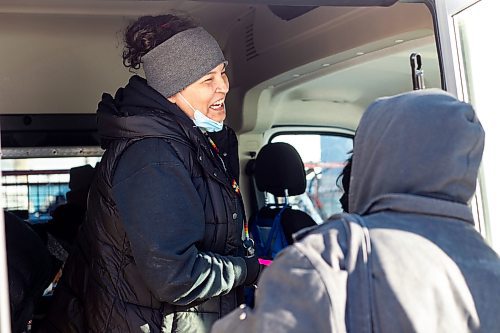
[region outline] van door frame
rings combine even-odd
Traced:
[[[434,0],[435,3],[438,39],[441,59],[447,59],[442,64],[442,74],[444,78],[447,91],[453,94],[459,99],[468,102],[474,103],[469,95],[468,79],[465,73],[465,66],[462,59],[462,52],[468,53],[469,45],[462,45],[459,34],[456,30],[456,25],[454,21],[456,16],[480,4],[488,7],[488,10],[494,11],[494,0]],[[485,157],[488,149],[485,150],[485,155],[483,155],[483,162],[479,172],[478,181],[476,189],[476,193],[472,200],[471,205],[476,223],[475,227],[492,247],[496,246],[496,250],[500,249],[499,239],[500,235],[495,235],[491,223],[497,222],[492,217],[494,206],[494,202],[493,198],[488,198],[486,187],[498,185],[498,183],[486,183],[486,176]],[[488,122],[483,122],[483,127],[488,127],[493,126]],[[475,105],[477,113],[485,112],[487,110],[482,111]],[[488,168],[493,168],[498,162],[488,165]],[[489,143],[487,135],[486,140],[486,149]],[[488,62],[489,65],[497,66],[497,63],[492,64]],[[493,238],[496,238],[496,245]]]
[[[3,292],[0,292],[0,333],[6,333],[11,332],[9,296],[8,274],[6,248],[6,247],[4,215],[3,210],[0,213],[0,290]],[[0,181],[0,193],[2,193],[2,182]],[[1,168],[0,170],[0,180],[2,175]],[[2,156],[0,147],[0,149],[0,159]],[[1,141],[0,146],[1,148]]]
[[[462,10],[482,0],[442,0],[438,1],[435,1],[434,5],[436,10],[437,30],[439,37],[438,41],[441,53],[441,59],[448,59],[442,62],[442,68],[446,90],[454,95],[459,99],[464,100],[464,88],[460,73],[459,54],[458,55],[459,49],[455,41],[457,36],[454,27],[453,20],[453,16]]]

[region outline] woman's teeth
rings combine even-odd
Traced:
[[[223,106],[224,100],[220,100],[216,102],[211,105],[210,106],[211,109],[219,109]]]

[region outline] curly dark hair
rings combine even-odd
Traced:
[[[131,23],[127,28],[124,35],[124,42],[125,44],[122,56],[124,66],[134,69],[139,69],[141,65],[143,56],[158,45],[162,43],[174,35],[180,32],[188,29],[197,27],[193,20],[184,17],[168,14],[169,15],[149,16],[144,16]]]

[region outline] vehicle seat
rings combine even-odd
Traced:
[[[257,254],[261,257],[272,259],[284,247],[293,243],[292,234],[304,228],[316,225],[315,221],[305,212],[292,208],[288,201],[288,197],[303,194],[306,188],[306,178],[303,161],[294,147],[287,143],[278,142],[265,145],[259,152],[255,160],[253,174],[256,186],[259,191],[273,194],[278,202],[278,198],[283,198],[282,203],[266,203],[250,221],[250,230],[255,241]]]

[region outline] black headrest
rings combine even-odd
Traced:
[[[255,178],[257,187],[260,191],[272,193],[273,195],[281,197],[285,196],[284,190],[288,189],[288,195],[298,195],[305,192],[306,184],[306,180],[303,161],[294,147],[287,143],[278,142],[276,143],[270,143],[264,146],[259,152],[255,161]]]

